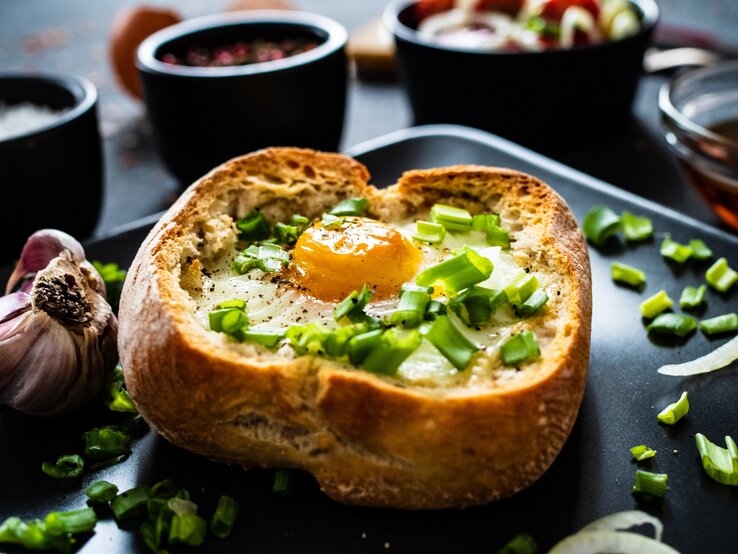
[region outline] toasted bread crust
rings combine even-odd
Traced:
[[[367,185],[368,173],[362,165],[341,155],[287,148],[259,151],[227,162],[190,187],[151,231],[132,265],[121,297],[119,347],[128,390],[144,418],[172,443],[215,460],[247,466],[292,467],[311,471],[328,495],[344,503],[419,509],[472,506],[505,497],[531,484],[547,469],[561,449],[573,425],[583,393],[588,368],[591,310],[591,283],[587,247],[567,205],[551,188],[533,177],[508,169],[466,166],[407,172],[396,185],[381,191]],[[438,201],[470,208],[474,212],[495,211],[507,222],[516,245],[535,270],[551,275],[561,285],[545,319],[529,322],[547,336],[541,360],[521,368],[516,379],[491,383],[486,387],[425,390],[328,360],[307,356],[287,358],[247,344],[238,344],[205,329],[195,320],[188,292],[182,287],[194,259],[205,258],[228,245],[224,231],[253,207],[260,207],[269,218],[282,221],[297,211],[315,217],[344,197],[364,195],[370,199],[370,215],[388,220],[424,213]]]

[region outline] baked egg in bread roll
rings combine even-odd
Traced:
[[[128,391],[143,417],[168,441],[211,459],[247,467],[296,468],[311,472],[327,495],[348,504],[419,509],[462,507],[483,504],[515,493],[538,479],[558,455],[574,423],[583,394],[588,366],[591,318],[591,280],[587,247],[570,209],[556,192],[535,177],[505,168],[459,166],[406,172],[396,184],[381,190],[369,185],[367,168],[346,156],[293,148],[271,148],[236,158],[211,171],[185,191],[145,239],[131,267],[120,302],[119,350]]]

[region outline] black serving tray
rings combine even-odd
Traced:
[[[676,300],[684,286],[702,283],[707,263],[688,263],[683,267],[667,264],[658,253],[659,238],[667,231],[679,242],[702,237],[718,256],[726,256],[733,267],[738,267],[738,239],[486,133],[456,126],[426,126],[401,131],[352,148],[348,152],[368,166],[378,187],[392,183],[406,169],[470,163],[504,166],[533,174],[550,184],[566,199],[579,220],[593,204],[605,203],[617,211],[626,209],[653,218],[657,239],[631,246],[614,241],[603,250],[591,249],[594,306],[590,376],[578,420],[559,457],[538,482],[513,497],[478,508],[456,511],[414,512],[341,506],[321,493],[310,475],[298,474],[293,495],[285,498],[270,494],[273,471],[243,469],[211,462],[173,446],[151,432],[136,442],[132,456],[121,464],[69,481],[54,480],[41,473],[41,463],[67,453],[80,452],[80,433],[99,424],[105,413],[93,407],[81,414],[58,420],[40,420],[0,408],[0,521],[8,516],[39,517],[50,511],[84,507],[84,488],[97,479],[107,479],[123,489],[171,477],[190,490],[204,515],[209,516],[220,494],[231,494],[243,508],[232,536],[224,541],[211,537],[197,552],[295,553],[300,552],[494,552],[518,532],[532,533],[543,551],[594,519],[620,510],[643,509],[664,520],[664,540],[681,552],[735,552],[738,536],[738,489],[713,482],[702,470],[693,436],[700,431],[720,445],[727,434],[738,438],[738,368],[734,365],[715,373],[684,379],[657,374],[659,365],[692,359],[722,344],[726,339],[709,340],[699,333],[684,342],[657,340],[648,337],[637,309],[642,299],[663,288]],[[148,219],[87,245],[88,258],[129,264],[155,219]],[[642,442],[659,451],[643,468],[669,474],[669,490],[663,500],[643,502],[630,495],[636,468],[628,449]],[[79,550],[83,552],[123,553],[148,551],[138,534],[118,529],[112,519],[105,519]],[[608,268],[615,259],[645,269],[649,282],[642,293],[613,284]],[[689,414],[673,428],[658,424],[656,414],[687,389],[692,404]],[[710,317],[738,309],[738,290],[723,296],[709,291],[707,309],[698,317]]]

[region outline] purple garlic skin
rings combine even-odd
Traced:
[[[117,361],[117,320],[106,300],[103,281],[92,265],[86,261],[81,245],[71,236],[56,230],[42,230],[32,235],[27,242],[19,263],[9,281],[7,290],[20,289],[0,298],[0,401],[24,413],[39,416],[57,416],[66,414],[85,406],[99,390],[107,372],[111,371]]]

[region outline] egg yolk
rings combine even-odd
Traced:
[[[355,290],[359,290],[366,284],[375,292],[375,299],[396,297],[402,284],[412,279],[418,270],[422,257],[421,252],[401,233],[385,223],[361,217],[346,217],[341,224],[326,228],[318,221],[303,232],[299,238],[292,254],[293,268],[289,280],[320,300],[338,302]]]

